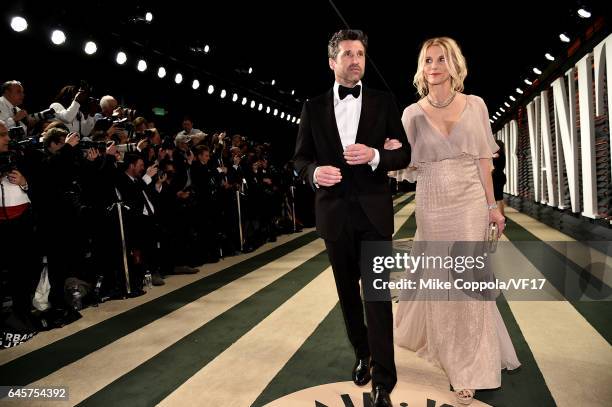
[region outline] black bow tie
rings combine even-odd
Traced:
[[[342,85],[339,85],[338,91],[339,97],[342,101],[347,95],[352,94],[355,99],[359,97],[361,89],[361,85],[357,85],[352,88],[349,88]]]

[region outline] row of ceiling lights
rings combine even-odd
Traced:
[[[248,103],[251,108],[260,111],[277,116],[290,122],[296,124],[300,124],[300,119],[292,115],[278,109],[258,103],[254,100],[249,101],[247,97],[242,97],[241,104],[245,107]],[[26,19],[20,16],[16,16],[11,19],[11,28],[16,32],[23,32],[29,27]],[[51,33],[51,39],[52,43],[59,46],[65,43],[67,38],[65,33],[61,30],[57,29]],[[93,41],[87,41],[84,45],[83,51],[88,55],[92,55],[96,53],[98,49],[97,44]],[[115,62],[120,65],[124,65],[128,59],[127,54],[123,51],[119,51],[116,55]],[[148,63],[143,59],[139,59],[136,66],[138,71],[143,72],[148,69]],[[166,67],[160,66],[157,71],[158,78],[164,78],[167,74]],[[174,80],[177,85],[183,83],[183,76],[180,72],[175,74]],[[193,79],[191,88],[196,90],[200,87],[200,83],[198,79]],[[215,88],[213,84],[209,84],[206,92],[210,95],[214,94]],[[225,99],[228,93],[225,89],[221,89],[219,95],[221,99]],[[152,21],[153,17],[152,13],[147,12],[144,19],[148,22]],[[232,95],[232,102],[237,102],[240,97],[235,91]],[[210,50],[210,48],[207,44],[203,50],[207,54]],[[249,66],[248,73],[253,75],[253,68]],[[275,85],[276,81],[273,79],[270,85]],[[295,95],[295,90],[291,90],[291,94]]]
[[[497,111],[491,116],[490,121],[492,123],[499,119],[506,110],[506,108],[510,108],[511,104],[505,101],[502,107],[499,107]],[[583,6],[577,12],[578,16],[582,18],[587,19],[591,17],[591,12]],[[571,39],[566,33],[561,33],[559,36],[560,41],[564,43],[569,43]],[[549,61],[553,62],[555,59],[550,53],[546,53],[545,58]],[[541,75],[542,71],[537,67],[532,68],[533,73],[537,75]],[[524,91],[518,86],[515,90],[515,92],[520,95],[524,95]],[[533,85],[533,81],[527,78],[523,82],[528,86]],[[512,102],[516,102],[516,98],[511,94],[508,99]]]

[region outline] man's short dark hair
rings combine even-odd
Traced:
[[[14,80],[4,82],[1,86],[0,91],[0,92],[3,96],[12,86],[22,86],[21,82]]]
[[[128,169],[130,165],[134,164],[135,165],[138,161],[139,160],[143,160],[143,159],[139,154],[133,153],[126,153],[123,159],[124,165],[126,170]]]
[[[193,123],[193,121],[192,117],[188,116],[184,116],[183,119],[183,123],[184,121],[188,121],[192,123]]]
[[[69,132],[59,127],[54,127],[45,131],[43,138],[43,145],[48,148],[53,143],[58,144],[62,142],[62,138],[66,138]]]
[[[339,52],[339,43],[346,40],[355,41],[361,41],[363,45],[365,50],[367,50],[368,39],[366,34],[362,30],[357,30],[345,29],[337,32],[333,35],[328,44],[328,57],[335,60]]]
[[[204,145],[199,145],[195,147],[195,152],[196,156],[198,156],[204,152],[206,152],[204,151],[210,152],[210,150],[208,146]]]

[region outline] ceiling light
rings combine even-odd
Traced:
[[[28,25],[27,21],[22,17],[18,16],[11,18],[11,22],[10,24],[12,29],[17,32],[21,32],[27,29]]]
[[[63,44],[66,40],[66,36],[64,32],[60,30],[55,30],[52,32],[51,39],[52,43],[56,45],[60,45]]]
[[[590,12],[586,9],[583,7],[578,10],[577,13],[581,18],[590,18],[591,16],[591,12]]]
[[[141,72],[144,72],[147,68],[147,66],[146,61],[142,60],[139,60],[137,65],[137,69]]]
[[[88,41],[85,45],[84,50],[86,54],[90,55],[94,54],[97,50],[97,45],[92,41]]]
[[[120,65],[126,64],[124,63],[127,62],[127,55],[125,54],[126,53],[121,51],[117,53],[116,58],[116,63]]]

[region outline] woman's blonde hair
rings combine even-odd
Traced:
[[[418,94],[422,97],[426,96],[429,92],[428,85],[423,72],[426,56],[427,49],[432,46],[436,45],[441,47],[444,55],[446,64],[450,75],[451,87],[454,91],[462,92],[464,88],[463,82],[467,74],[467,67],[465,59],[458,44],[452,38],[446,37],[437,37],[426,40],[423,44],[419,53],[417,70],[413,79],[413,85],[417,88]]]

